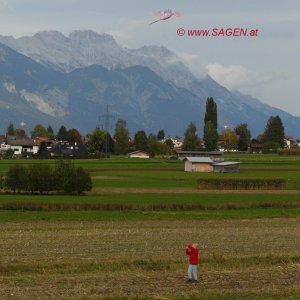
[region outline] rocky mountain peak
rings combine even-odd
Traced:
[[[103,33],[104,34],[99,34],[91,30],[76,30],[71,33],[70,33],[68,37],[73,41],[84,40],[91,42],[91,41],[98,42],[108,42],[113,43],[117,45],[117,44],[115,40],[111,35]]]

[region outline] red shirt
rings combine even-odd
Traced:
[[[198,263],[198,256],[199,250],[191,245],[188,245],[188,248],[186,250],[186,254],[190,256],[190,260],[189,258],[190,264],[197,265]]]

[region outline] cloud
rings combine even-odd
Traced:
[[[246,92],[252,91],[256,89],[260,89],[262,86],[270,81],[270,77],[250,70],[247,70],[244,66],[240,65],[227,65],[227,66],[219,64],[208,64],[206,67],[207,74],[209,75],[218,82],[227,88],[231,90],[240,90]]]
[[[176,52],[177,56],[186,64],[190,65],[193,64],[199,60],[199,59],[198,55],[190,53],[184,52]]]
[[[128,20],[122,19],[117,22],[117,26],[113,26],[113,29],[111,29],[107,30],[107,33],[113,36],[121,46],[126,47],[128,47],[128,43],[133,39],[133,37],[139,36],[140,32],[145,26],[145,21],[143,20],[137,20],[128,22]],[[120,30],[115,28],[123,28]]]

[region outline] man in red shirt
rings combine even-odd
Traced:
[[[199,255],[198,244],[196,243],[192,244],[189,244],[185,249],[187,256],[188,254],[190,258],[189,258],[188,277],[188,281],[191,282],[198,282],[197,270],[198,260],[198,253]]]

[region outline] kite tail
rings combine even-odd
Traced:
[[[152,22],[148,25],[151,25],[157,22],[161,21],[161,19],[160,19],[158,20],[157,20],[153,22]]]

